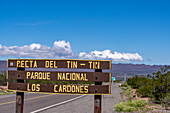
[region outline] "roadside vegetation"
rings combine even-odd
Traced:
[[[6,72],[1,71],[0,78],[0,86],[6,86],[7,84],[6,76]]]
[[[168,110],[169,112],[170,104],[170,70],[169,72],[170,67],[166,66],[167,67],[161,68],[161,70],[155,73],[154,72],[152,76],[150,75],[149,75],[146,77],[142,77],[136,76],[128,79],[125,83],[121,85],[121,87],[123,90],[123,92],[121,92],[122,98],[122,102],[116,105],[115,110],[118,112],[131,112],[135,111],[146,112],[159,108],[158,109]]]
[[[6,95],[11,94],[15,94],[15,92],[7,90],[7,88],[3,86],[0,86],[0,95]]]
[[[147,101],[145,100],[139,99],[135,97],[137,97],[134,91],[131,87],[132,86],[129,86],[126,82],[120,86],[123,90],[120,94],[121,94],[122,101],[116,105],[115,110],[115,111],[120,112],[130,112],[139,111],[145,108],[145,107],[147,103]]]
[[[6,95],[11,94],[15,94],[15,92],[7,90],[7,83],[6,76],[6,72],[1,72],[0,77],[0,95]]]

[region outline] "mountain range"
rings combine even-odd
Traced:
[[[118,64],[112,64],[112,74],[116,76],[120,76],[125,74],[133,76],[138,75],[146,75],[151,74],[158,71],[163,67],[166,65],[153,65],[137,64],[124,64],[120,63]]]

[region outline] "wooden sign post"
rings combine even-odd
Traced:
[[[101,113],[101,110],[102,106],[101,108],[102,102],[101,104],[102,100],[102,96],[100,95],[94,95],[94,104],[95,102],[94,107],[94,113]],[[97,85],[102,85],[102,82],[97,82],[96,80],[95,85],[99,86]],[[101,74],[102,70],[100,69],[95,69],[95,72],[100,72]],[[97,77],[96,79],[98,79]]]
[[[24,108],[24,92],[16,92],[16,113],[23,113],[23,108],[24,110],[23,106]],[[17,68],[17,71],[21,72],[25,71],[25,68]],[[20,79],[17,79],[17,83],[24,83],[24,80]],[[21,75],[18,75],[19,78]]]
[[[102,82],[111,82],[111,73],[102,73],[102,69],[111,69],[111,61],[109,60],[79,60],[65,59],[61,60],[51,59],[8,59],[8,63],[7,64],[9,69],[12,68],[17,68],[17,71],[9,70],[8,70],[8,74],[7,77],[9,81],[7,86],[9,91],[10,90],[17,91],[16,96],[16,113],[23,113],[24,97],[24,92],[34,92],[38,93],[39,92],[46,93],[67,94],[89,95],[94,95],[94,113],[101,113],[101,95],[110,95],[110,85],[102,85]],[[94,82],[94,85],[82,84],[84,85],[76,84],[47,84],[24,82],[25,81],[31,81],[33,80],[38,80],[39,82],[43,80],[50,81],[69,81],[90,82]],[[82,69],[95,69],[95,72],[80,72],[72,71],[68,72],[56,71],[37,71],[36,68],[61,68]],[[29,68],[33,68],[34,70],[29,71]],[[25,71],[25,68],[27,68],[27,71]]]

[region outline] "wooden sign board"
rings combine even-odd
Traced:
[[[86,69],[111,69],[111,61],[109,60],[82,60],[74,59],[76,60],[72,59],[58,59],[60,60],[52,59],[8,59],[8,64],[7,62],[8,67],[12,67],[29,68],[68,68],[79,69],[77,68]]]
[[[93,72],[63,72],[47,71],[8,71],[8,79],[11,80],[17,80],[15,79],[24,80],[22,79],[27,80],[44,80],[61,81],[84,81],[101,82],[112,82],[110,81],[111,79],[111,73],[107,73]]]
[[[23,92],[35,92],[48,93],[65,94],[79,94],[77,95],[83,94],[87,94],[104,95],[110,95],[110,85],[54,85],[38,84],[21,83],[19,83],[9,82],[8,85],[8,90],[13,90]]]

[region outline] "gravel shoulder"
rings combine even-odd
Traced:
[[[113,95],[104,95],[103,98],[103,113],[115,113],[115,108],[114,110],[115,105],[119,103],[122,99],[121,95],[120,94],[121,90],[122,91],[121,87],[120,89],[117,82],[115,85],[114,83],[113,91]]]

